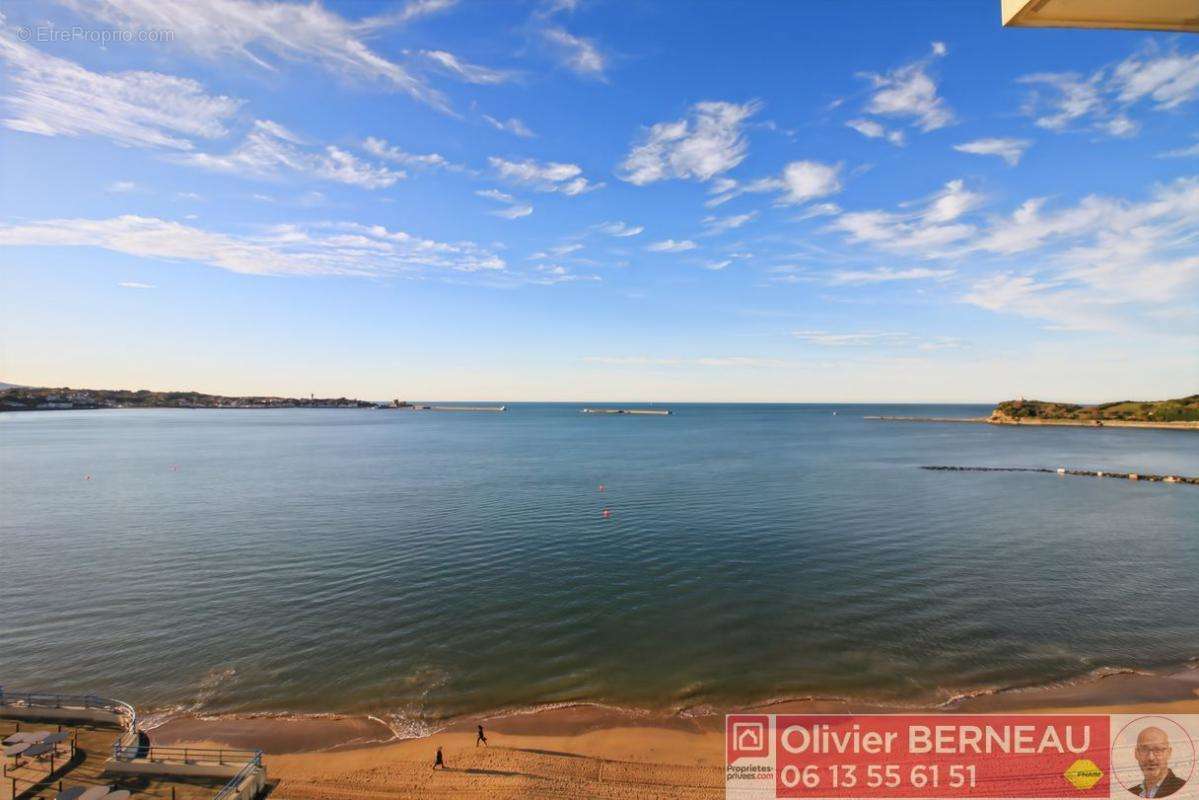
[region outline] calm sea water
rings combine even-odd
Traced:
[[[367,711],[424,721],[486,710],[579,700],[676,710],[814,694],[928,702],[963,690],[1068,679],[1101,667],[1173,665],[1199,655],[1199,488],[1029,474],[932,473],[923,464],[1089,468],[1199,474],[1199,436],[1180,432],[1002,428],[980,425],[887,423],[862,419],[870,413],[981,416],[986,407],[680,406],[667,418],[586,416],[574,405],[529,404],[496,415],[333,410],[143,410],[0,414],[0,685],[94,691],[153,708],[229,711]]]

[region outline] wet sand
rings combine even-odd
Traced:
[[[210,743],[233,747],[259,747],[268,753],[267,766],[279,796],[316,800],[381,800],[414,797],[565,798],[717,798],[723,796],[723,716],[715,712],[701,716],[627,711],[588,705],[461,720],[429,737],[396,741],[392,730],[380,720],[359,716],[178,718],[149,732],[154,744]],[[1162,673],[1116,672],[1061,685],[980,693],[924,709],[832,699],[788,700],[741,709],[778,713],[881,713],[925,710],[949,712],[1199,713],[1199,669],[1189,668]],[[434,772],[431,766],[436,748],[442,746],[448,770]],[[490,746],[476,748],[474,726],[485,725]]]

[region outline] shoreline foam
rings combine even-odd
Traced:
[[[369,743],[360,738],[363,717],[311,716],[302,719],[261,716],[236,723],[227,718],[176,720],[151,732],[154,743],[263,748],[276,795],[294,800],[385,800],[480,797],[498,800],[525,798],[606,798],[610,800],[691,800],[724,798],[724,750],[723,715],[717,708],[707,715],[622,709],[582,703],[459,719],[427,737]],[[765,713],[1011,712],[1096,713],[1199,713],[1199,667],[1193,665],[1152,674],[1140,670],[1100,669],[1074,680],[1039,687],[982,689],[953,697],[938,705],[919,708],[844,698],[781,699],[740,709]],[[476,746],[474,725],[485,725],[489,747]],[[440,748],[444,751],[447,770],[432,770],[433,753]],[[378,718],[373,732],[380,738],[393,732]]]
[[[278,711],[206,714],[195,710],[146,714],[154,724],[142,727],[156,744],[166,745],[199,741],[214,742],[230,747],[259,747],[270,754],[324,752],[379,747],[402,742],[428,740],[441,735],[472,731],[477,723],[507,735],[546,736],[576,736],[591,731],[619,728],[647,728],[688,732],[719,731],[725,713],[761,711],[768,713],[893,713],[897,712],[980,713],[1023,711],[1045,708],[1106,707],[1192,702],[1199,712],[1199,663],[1193,661],[1157,672],[1126,667],[1102,667],[1074,677],[1045,684],[1008,685],[956,691],[941,699],[910,701],[877,698],[811,695],[770,698],[740,706],[720,707],[708,705],[670,709],[633,708],[588,701],[552,703],[531,707],[504,708],[442,720],[422,720],[384,713],[297,713]]]

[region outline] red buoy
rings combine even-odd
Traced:
[[[599,484],[598,489],[599,492],[603,492],[607,490],[604,484]]]
[[[602,510],[602,515],[604,519],[610,518],[612,512],[608,509],[606,508]]]

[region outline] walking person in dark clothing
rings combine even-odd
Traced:
[[[439,746],[437,749],[434,763],[433,768],[435,771],[440,766],[443,770],[447,768],[443,758],[442,748]]]
[[[478,734],[477,732],[476,748],[481,743],[485,746],[487,746],[487,739],[484,733],[483,725],[477,725]]]

